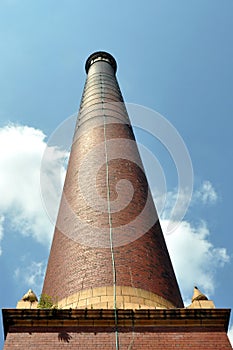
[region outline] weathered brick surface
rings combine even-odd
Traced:
[[[26,350],[38,350],[77,349],[81,350],[92,349],[103,349],[116,350],[115,339],[115,333],[113,329],[104,327],[98,327],[92,328],[84,327],[78,331],[74,328],[59,327],[48,330],[47,328],[41,329],[39,333],[36,327],[30,329],[25,329],[21,328],[19,333],[14,333],[18,330],[12,328],[11,333],[8,333],[7,339],[5,343],[4,350],[11,350],[15,349]],[[142,327],[141,329],[119,329],[119,350],[143,350],[147,349],[154,350],[172,350],[176,349],[209,350],[228,350],[232,348],[225,332],[209,328],[198,330],[194,328],[183,328],[178,331],[174,328],[171,329],[163,328],[146,329]]]
[[[78,292],[83,289],[113,285],[113,265],[110,247],[110,236],[112,236],[117,285],[146,289],[166,299],[176,307],[183,307],[179,290],[153,202],[128,116],[123,103],[123,99],[112,68],[108,63],[102,62],[90,67],[83,95],[65,182],[63,195],[53,241],[44,285],[43,292],[59,300]],[[109,195],[110,205],[106,205]]]

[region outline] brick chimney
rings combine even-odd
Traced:
[[[3,318],[5,341],[4,350],[22,349],[53,350],[68,348],[83,350],[90,349],[105,349],[114,350],[131,349],[172,350],[176,349],[223,350],[232,350],[227,334],[230,314],[230,309],[216,309],[213,303],[195,286],[191,305],[184,309],[182,300],[139,154],[130,122],[116,78],[116,62],[112,56],[104,52],[97,52],[89,57],[86,64],[87,77],[74,136],[68,167],[42,294],[47,294],[44,305],[38,305],[37,299],[33,291],[29,290],[19,302],[16,309],[3,309]],[[52,305],[50,297],[58,304],[57,308]]]
[[[85,68],[87,75],[79,112],[61,202],[42,293],[51,296],[63,308],[124,308],[183,308],[183,303],[148,184],[140,157],[132,128],[115,74],[117,69],[116,60],[107,52],[96,52],[87,59]]]

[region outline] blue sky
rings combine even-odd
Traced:
[[[94,1],[78,2],[74,0],[57,1],[1,0],[0,5],[0,215],[0,243],[1,249],[0,262],[1,276],[0,307],[15,307],[16,303],[30,287],[39,294],[49,251],[49,244],[53,228],[41,204],[39,176],[41,159],[49,137],[60,123],[75,113],[78,109],[85,78],[84,64],[87,57],[96,50],[107,50],[116,58],[118,65],[117,77],[126,102],[141,105],[158,112],[171,122],[181,135],[189,151],[194,170],[194,195],[187,213],[177,232],[166,238],[178,277],[184,299],[188,302],[192,295],[192,289],[195,284],[212,299],[217,307],[233,308],[232,296],[233,242],[231,230],[232,204],[232,186],[233,168],[232,164],[233,60],[232,36],[233,28],[233,0],[153,0],[124,2]],[[169,218],[169,207],[173,204],[177,182],[175,168],[165,151],[143,131],[135,129],[138,141],[152,151],[160,160],[167,182],[168,202],[161,216],[164,225]],[[55,200],[59,195],[60,182],[55,173],[64,171],[61,155],[57,155],[57,165],[52,172],[55,188]],[[148,168],[153,193],[155,192],[153,165]]]

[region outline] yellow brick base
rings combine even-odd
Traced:
[[[130,287],[122,286],[116,286],[116,307],[120,309],[165,309],[174,308],[173,304],[165,299],[151,292],[142,289]],[[88,308],[89,309],[110,309],[114,308],[114,290],[113,286],[107,286],[105,287],[99,287],[83,290],[59,301],[58,302],[58,308],[67,309],[67,308],[78,309]]]

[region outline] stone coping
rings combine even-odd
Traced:
[[[20,332],[20,328],[26,331],[25,328],[32,328],[36,327],[37,332],[46,327],[47,331],[53,327],[76,327],[77,329],[83,327],[105,327],[109,328],[120,327],[123,329],[127,327],[163,327],[172,328],[182,327],[186,329],[193,327],[203,328],[208,327],[215,327],[227,332],[230,314],[230,309],[189,309],[139,310],[107,310],[101,309],[97,310],[83,309],[36,309],[2,309],[3,316],[4,332],[6,338],[8,331]]]

